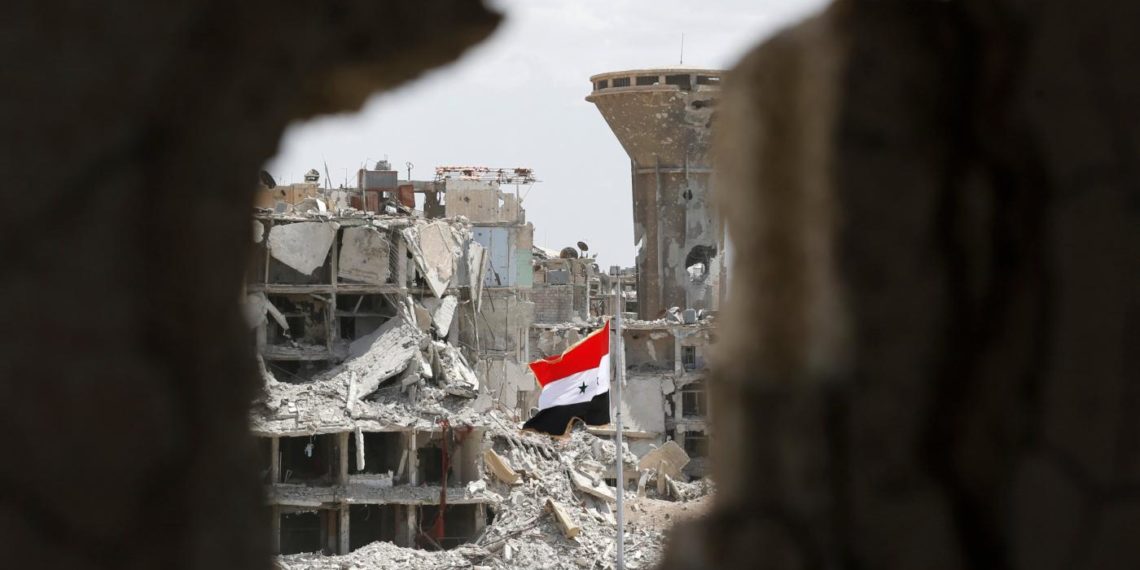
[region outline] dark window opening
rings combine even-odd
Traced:
[[[421,447],[417,450],[418,464],[418,480],[421,484],[438,485],[442,484],[443,453],[438,440],[434,440],[427,446]]]
[[[268,370],[278,381],[288,383],[304,383],[312,379],[315,375],[328,369],[330,365],[327,360],[303,361],[290,360],[276,361],[267,360],[265,363]]]
[[[702,417],[706,415],[707,411],[707,395],[703,381],[690,383],[681,389],[682,401],[682,417]]]
[[[695,370],[697,367],[697,360],[696,347],[692,346],[682,346],[682,351],[681,356],[682,364],[685,370]]]
[[[692,87],[690,75],[669,75],[665,77],[665,83],[668,85],[674,85],[683,90],[688,90]]]
[[[448,440],[447,487],[460,487],[479,478],[478,466],[482,460],[482,432],[465,432],[458,428],[450,431]],[[438,485],[442,484],[443,472],[443,448],[444,440],[437,432],[434,437],[425,445],[419,446],[417,455],[418,459],[418,481],[423,484]]]
[[[626,87],[630,86],[630,77],[623,77],[621,78],[614,78],[612,81],[612,86],[616,88],[617,87]]]
[[[325,345],[327,341],[327,330],[326,323],[327,305],[304,295],[269,295],[268,300],[284,319],[288,327],[284,328],[271,312],[266,314],[266,343],[270,345],[283,345],[295,342],[308,345]]]
[[[696,83],[699,85],[719,85],[721,79],[720,77],[699,75],[696,78]]]
[[[655,85],[659,83],[659,76],[640,76],[636,78],[636,85],[641,86],[646,86]]]
[[[596,90],[600,90],[608,88],[608,84],[609,84],[608,80],[601,80],[597,82],[596,83],[595,88]]]
[[[339,465],[339,461],[334,434],[325,434],[316,436],[282,437],[279,441],[281,483],[287,483],[311,485],[331,485],[334,480],[334,466]]]
[[[280,515],[280,540],[281,554],[292,554],[322,551],[323,517],[317,512],[300,512],[298,513],[285,513]]]
[[[386,474],[390,471],[395,475],[398,471],[402,461],[406,464],[404,440],[400,432],[363,432],[364,469],[358,469],[357,439],[354,433],[349,436],[349,474]],[[406,473],[402,479],[406,480]]]
[[[700,433],[686,433],[684,436],[684,443],[683,447],[687,454],[692,458],[703,458],[708,456],[708,451],[709,441],[707,435]]]
[[[717,246],[696,245],[686,255],[685,266],[691,280],[694,281],[700,281],[706,278],[709,274],[712,260],[717,256]]]
[[[340,338],[350,341],[356,340],[366,336],[372,333],[388,320],[387,318],[377,317],[339,317]]]
[[[395,543],[397,534],[397,507],[393,505],[379,505],[365,504],[365,505],[349,505],[349,550],[353,551],[376,541],[381,541]]]
[[[373,332],[385,322],[397,315],[397,310],[385,300],[383,295],[339,295],[337,302],[338,307],[336,314],[339,320],[339,334],[340,338],[351,341],[368,335]]]
[[[479,505],[471,504],[447,505],[444,512],[443,523],[444,532],[442,538],[436,540],[443,549],[451,549],[471,541],[482,526],[479,520]],[[420,505],[418,516],[420,531],[423,535],[434,538],[433,532],[440,510],[438,505]],[[422,535],[417,542],[421,548],[434,548]]]

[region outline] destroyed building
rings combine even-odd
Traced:
[[[634,271],[600,273],[585,244],[553,251],[535,245],[517,187],[536,182],[530,169],[439,167],[432,181],[401,181],[383,160],[372,170],[360,170],[356,188],[320,188],[319,178],[285,186],[262,187],[253,221],[253,259],[247,275],[245,308],[265,380],[265,390],[250,414],[253,433],[258,436],[276,553],[348,556],[377,541],[405,548],[447,550],[509,532],[504,525],[547,505],[522,501],[510,488],[520,484],[536,485],[561,509],[582,509],[599,523],[612,525],[613,444],[602,441],[614,434],[603,426],[578,435],[582,466],[552,474],[536,467],[565,453],[517,430],[537,403],[538,388],[526,365],[530,360],[559,353],[586,334],[614,309],[612,286],[628,288],[620,304],[636,303]],[[702,494],[685,485],[689,478],[703,476],[703,396],[687,396],[700,382],[711,320],[703,313],[673,310],[657,321],[632,321],[626,332],[627,394],[623,405],[630,422],[626,483],[643,491],[648,481],[655,481],[658,495],[682,499]]]
[[[716,309],[724,294],[724,232],[711,204],[712,167],[710,158],[711,128],[719,95],[722,71],[705,69],[667,68],[609,72],[591,76],[592,91],[586,100],[595,104],[630,158],[634,220],[634,243],[638,245],[637,264],[638,317],[645,320],[660,318],[668,308]]]
[[[535,317],[535,306],[531,298],[533,279],[531,256],[534,228],[526,219],[526,213],[521,204],[519,187],[536,183],[532,170],[524,168],[500,169],[465,166],[452,166],[436,168],[434,201],[443,200],[442,213],[449,218],[463,218],[471,224],[473,241],[480,245],[486,256],[486,266],[469,310],[460,313],[458,342],[476,353],[478,375],[487,380],[488,392],[497,406],[524,420],[529,410],[538,400],[537,388],[526,367],[528,360],[528,332]]]
[[[481,280],[481,247],[471,239],[471,229],[461,221],[420,219],[355,210],[329,212],[320,198],[306,198],[275,213],[259,212],[253,222],[256,254],[248,276],[246,308],[266,374],[266,395],[253,407],[252,430],[260,438],[275,547],[282,554],[317,551],[342,554],[379,539],[410,547],[423,539],[423,530],[441,522],[440,509],[448,508],[446,534],[437,532],[434,539],[446,548],[471,539],[493,516],[487,501],[466,485],[481,479],[483,424],[467,402],[478,394],[479,382],[461,350],[453,343],[455,315],[460,302],[469,303]]]
[[[715,321],[714,316],[726,292],[724,229],[711,204],[713,173],[709,149],[722,72],[708,69],[664,68],[601,73],[590,78],[592,89],[586,100],[594,103],[630,158],[634,220],[634,242],[638,247],[636,271],[624,272],[614,268],[610,272],[621,292],[622,311],[633,309],[638,319],[625,323],[624,340],[627,385],[623,405],[631,430],[627,435],[635,452],[675,439],[695,459],[688,468],[691,475],[704,475],[710,429],[704,378]]]

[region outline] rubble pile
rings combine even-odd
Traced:
[[[532,568],[556,570],[613,568],[616,525],[612,489],[601,477],[603,466],[612,465],[616,452],[615,444],[578,429],[563,441],[518,430],[493,411],[491,421],[502,426],[489,430],[490,452],[505,461],[508,470],[518,475],[513,484],[500,478],[499,472],[489,466],[481,483],[484,495],[498,498],[492,503],[495,519],[473,543],[442,551],[406,549],[390,543],[376,542],[345,555],[299,554],[279,557],[278,566],[283,569],[357,569]],[[665,535],[659,524],[626,523],[626,566],[631,569],[652,567],[662,557]],[[629,473],[636,473],[637,458],[625,448],[623,457]],[[638,496],[627,491],[626,502],[637,510]],[[559,519],[555,509],[567,517],[568,526]],[[686,489],[701,487],[696,483],[684,484]],[[575,482],[583,477],[587,490]]]

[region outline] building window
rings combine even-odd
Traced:
[[[706,434],[698,432],[692,432],[690,433],[685,433],[683,437],[684,438],[683,447],[687,454],[692,458],[700,458],[707,457],[709,444],[708,437]]]
[[[597,82],[596,81],[595,88],[596,90],[600,90],[608,88],[609,81],[607,80],[601,80]]]
[[[691,89],[691,75],[670,75],[665,78],[666,85],[673,85],[677,86],[683,90],[687,90]]]
[[[699,85],[720,85],[720,77],[698,75],[695,82]]]
[[[659,76],[640,76],[636,78],[636,85],[641,86],[648,86],[655,85],[659,83]]]
[[[685,370],[695,370],[697,367],[696,346],[681,346],[682,350],[681,354],[682,364]]]
[[[612,81],[612,86],[616,88],[619,87],[630,87],[630,77],[623,77],[621,78],[614,78]]]
[[[686,385],[681,389],[682,403],[682,417],[704,417],[707,413],[707,395],[703,380]]]

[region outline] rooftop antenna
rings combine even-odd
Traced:
[[[684,34],[682,31],[681,36],[681,41],[680,58],[679,65],[683,65],[684,40]]]

